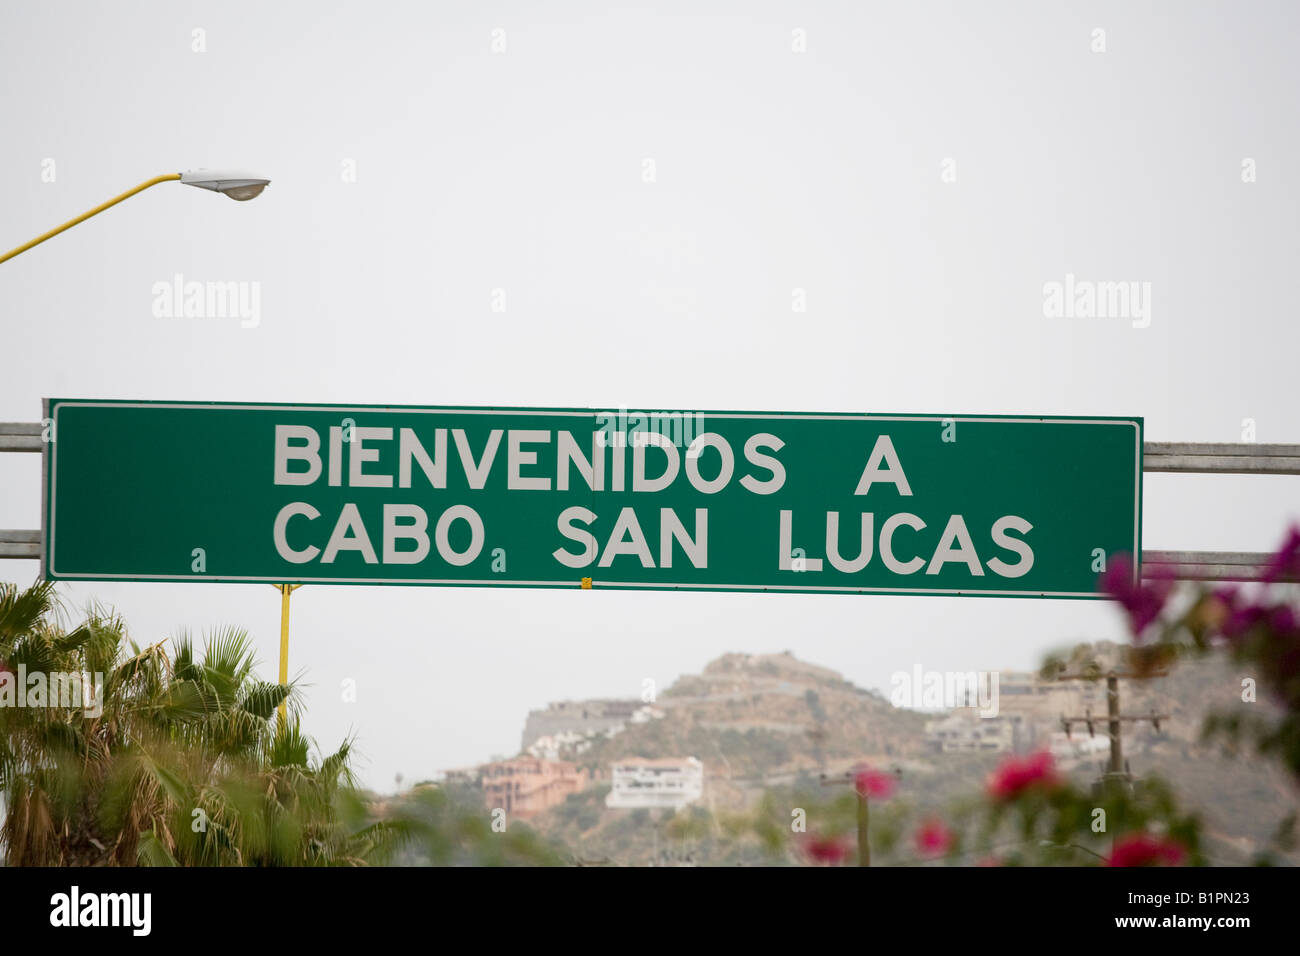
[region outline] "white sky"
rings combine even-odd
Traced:
[[[1297,441],[1291,280],[1299,254],[1297,6],[1284,3],[663,3],[226,3],[5,4],[0,13],[0,250],[12,247],[152,175],[201,166],[263,170],[274,184],[248,205],[165,183],[0,267],[0,421],[37,421],[42,396],[145,399],[1145,416],[1148,440],[1236,441],[1251,417],[1260,441]],[[637,696],[647,676],[661,687],[726,651],[790,651],[881,689],[895,670],[1031,667],[1062,642],[1123,635],[1108,605],[1023,600],[306,586],[294,596],[291,671],[308,681],[309,730],[327,747],[356,730],[367,782],[380,787],[516,750],[527,710],[573,696]],[[1144,535],[1147,548],[1267,550],[1298,510],[1289,478],[1147,476]],[[140,642],[232,623],[254,633],[266,677],[275,677],[279,595],[263,586],[104,583],[63,587],[73,605],[97,597],[120,608]],[[154,318],[152,285],[180,273],[188,279],[261,282],[261,322]],[[1043,317],[1043,283],[1078,278],[1152,283],[1152,323]],[[0,455],[0,528],[40,525],[39,456]],[[0,561],[0,577],[27,584],[37,562]],[[340,702],[343,679],[357,680],[358,702]],[[792,289],[806,289],[808,312],[791,312]],[[491,311],[492,289],[506,289],[507,312]],[[806,30],[807,53],[792,53],[792,30]],[[1245,157],[1255,159],[1258,182],[1241,182]],[[944,159],[955,159],[956,183],[940,180]],[[1106,52],[1092,53],[1093,29],[1105,29]],[[206,30],[206,53],[192,52],[194,29]],[[654,160],[657,182],[642,182],[643,160]]]

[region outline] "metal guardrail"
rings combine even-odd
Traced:
[[[1152,473],[1259,474],[1300,475],[1300,445],[1283,444],[1146,442],[1144,446],[1143,471]],[[1141,562],[1144,576],[1169,575],[1188,581],[1257,581],[1272,556],[1257,552],[1144,551]],[[43,445],[41,423],[0,423],[0,452],[41,452]],[[0,559],[40,559],[40,530],[0,530]]]
[[[40,531],[0,529],[0,559],[8,558],[17,559],[40,559]]]
[[[42,425],[38,423],[8,423],[0,422],[0,452],[39,452],[43,449],[42,434]]]
[[[1144,444],[1143,472],[1162,473],[1262,474],[1300,475],[1300,445],[1238,443],[1230,444],[1148,442]]]
[[[0,452],[41,452],[44,447],[41,437],[43,429],[41,423],[22,423],[0,422]],[[0,529],[0,559],[40,559],[40,531]]]
[[[1300,474],[1300,444],[1205,443],[1145,442],[1143,471],[1154,473]],[[43,428],[40,423],[0,423],[0,451],[40,453],[44,445],[42,438]]]
[[[1143,577],[1148,579],[1163,576],[1169,576],[1181,581],[1207,581],[1246,582],[1259,581],[1272,556],[1268,553],[1254,552],[1151,551],[1143,551],[1141,565]],[[1285,580],[1295,580],[1289,577]]]
[[[1143,551],[1142,568],[1145,576],[1151,577],[1168,574],[1185,581],[1257,581],[1272,555],[1267,553],[1249,552]],[[0,530],[0,558],[39,560],[40,556],[40,532],[32,530]]]

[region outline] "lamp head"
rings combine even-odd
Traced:
[[[202,169],[182,172],[180,181],[185,184],[221,193],[236,201],[246,201],[258,197],[270,181],[244,171],[221,170],[217,171]]]

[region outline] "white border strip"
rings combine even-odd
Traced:
[[[478,409],[358,406],[215,403],[156,403],[65,400],[54,409],[52,455],[57,457],[58,413],[64,407],[95,408],[111,407],[156,409],[285,411],[290,412],[348,412],[370,414],[481,414],[594,418],[608,411],[579,411],[502,408]],[[708,418],[745,420],[890,421],[909,422],[940,421],[1017,424],[1074,424],[1132,426],[1135,432],[1134,555],[1140,555],[1142,468],[1141,430],[1136,421],[1116,419],[918,415],[738,413],[699,411]],[[1047,592],[1031,590],[997,590],[906,588],[864,588],[825,586],[654,583],[611,581],[606,587],[625,589],[739,591],[806,593],[867,593],[1002,596],[1077,597],[1090,598],[1105,597],[1099,592]],[[283,583],[282,579],[259,576],[190,576],[59,573],[54,566],[56,461],[50,461],[48,516],[49,531],[48,550],[50,574],[60,579],[201,582]],[[449,579],[329,578],[314,577],[288,583],[379,585],[424,585],[577,588],[573,581],[518,581]],[[47,548],[42,548],[42,563],[44,567]],[[45,403],[48,418],[48,398]]]

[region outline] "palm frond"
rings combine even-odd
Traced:
[[[247,688],[240,703],[240,707],[245,711],[264,720],[272,716],[281,702],[287,700],[293,691],[291,686],[258,681]]]
[[[144,866],[157,867],[176,867],[180,865],[172,854],[158,837],[156,833],[151,830],[146,832],[141,836],[137,853],[139,863]]]
[[[235,628],[226,628],[218,631],[208,638],[205,644],[202,665],[204,679],[222,699],[224,703],[234,704],[244,683],[248,678],[255,664],[251,639],[245,630]]]
[[[15,584],[0,582],[0,650],[19,637],[30,632],[55,609],[56,603],[54,582],[38,582],[25,590],[19,590]]]

